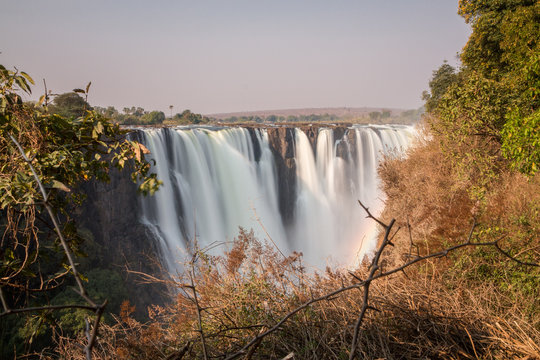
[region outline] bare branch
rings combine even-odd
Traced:
[[[202,344],[204,360],[208,360],[208,356],[206,347],[206,343],[203,330],[202,323],[202,318],[201,314],[202,310],[199,304],[197,293],[195,286],[194,279],[194,259],[191,263],[191,273],[190,271],[191,288],[193,295],[193,300],[196,306],[197,312],[198,321],[199,329],[198,331],[200,335]],[[195,254],[192,258],[195,259]]]
[[[371,265],[371,269],[368,277],[363,283],[364,290],[363,297],[363,303],[361,311],[359,316],[357,319],[354,330],[353,338],[351,342],[351,349],[349,359],[353,359],[356,351],[357,344],[360,327],[363,320],[366,312],[370,307],[368,303],[369,297],[369,288],[373,279],[374,279],[375,274],[379,269],[379,262],[383,252],[386,247],[391,244],[389,237],[392,228],[395,222],[395,219],[392,219],[389,225],[385,225],[380,221],[376,219],[369,214],[370,216],[385,227],[385,234],[382,242],[372,261]]]
[[[174,352],[165,359],[167,360],[181,360],[183,357],[189,350],[191,346],[191,342],[187,342],[185,346],[180,350],[178,352]]]
[[[499,252],[513,261],[517,262],[518,263],[521,265],[527,266],[540,267],[540,264],[528,262],[523,262],[516,258],[511,255],[507,252],[501,248],[497,241],[494,245],[495,247]]]
[[[251,208],[254,214],[255,218],[255,219],[267,236],[268,240],[271,241],[271,242],[278,251],[285,259],[287,258],[274,241],[268,232],[266,228],[262,222],[256,211],[255,207],[252,205],[251,204]]]
[[[10,310],[4,297],[3,290],[1,286],[0,289],[0,299],[2,303],[3,309],[4,307],[4,312],[9,312]]]
[[[99,324],[104,310],[106,306],[108,301],[106,299],[103,304],[99,306],[96,312],[96,316],[94,320],[94,323],[91,336],[88,341],[88,343],[85,349],[87,360],[91,360],[92,356],[91,355],[92,349],[95,343],[96,338],[98,333]]]
[[[1,313],[0,314],[0,318],[7,315],[19,313],[30,312],[34,312],[50,310],[74,309],[78,308],[92,311],[96,311],[95,307],[87,305],[70,304],[72,305],[53,305],[38,307],[29,307],[18,309],[8,309]]]
[[[362,202],[359,199],[358,202],[362,208],[366,211],[367,215],[367,218],[371,218],[384,228],[387,228],[388,226],[372,215],[368,207],[364,206]]]

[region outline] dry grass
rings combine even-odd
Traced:
[[[474,289],[449,281],[436,260],[427,262],[418,268],[375,281],[371,287],[371,304],[379,311],[370,311],[362,325],[358,348],[358,359],[480,359],[539,358],[540,332],[520,310],[520,304],[514,302],[511,308],[506,307],[509,302],[490,284]],[[259,333],[271,327],[284,316],[304,302],[353,283],[356,279],[347,272],[328,269],[324,274],[305,275],[298,256],[284,258],[269,247],[261,244],[249,233],[242,231],[233,248],[226,257],[200,257],[195,263],[195,287],[202,312],[203,331],[210,358],[221,358],[236,351]],[[168,308],[150,308],[151,320],[148,324],[140,324],[131,318],[128,304],[124,305],[122,314],[115,326],[104,326],[94,357],[102,359],[174,359],[185,349],[184,358],[194,359],[203,358],[195,305],[186,279],[178,279],[179,292],[175,302]],[[264,338],[251,355],[253,359],[280,359],[293,352],[295,359],[347,359],[354,325],[362,306],[362,292],[351,290],[329,300],[316,303],[295,315],[277,331]],[[76,341],[62,339],[59,348],[61,356],[74,359],[82,357]],[[366,276],[368,268],[360,268],[354,274],[361,278]]]
[[[399,215],[397,219],[399,225],[406,228],[408,220],[416,235],[429,241],[432,246],[437,237],[452,238],[466,233],[463,226],[463,221],[471,218],[475,210],[475,204],[469,197],[466,184],[457,182],[453,180],[452,166],[449,160],[442,152],[436,142],[419,138],[416,146],[412,147],[406,159],[394,158],[387,159],[381,165],[379,171],[383,184],[383,190],[387,196],[386,206],[383,218],[390,218]]]

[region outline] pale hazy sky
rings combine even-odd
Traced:
[[[382,107],[415,108],[421,106],[421,92],[426,89],[433,70],[446,59],[452,64],[457,64],[456,55],[466,43],[470,29],[457,14],[457,0],[160,0],[0,0],[0,64],[26,71],[36,80],[35,97],[43,92],[42,78],[46,79],[48,87],[58,94],[93,82],[89,102],[94,105],[113,105],[120,110],[126,106],[141,106],[148,110],[162,110],[169,114],[168,106],[173,104],[175,113],[187,108],[200,113],[315,107]]]

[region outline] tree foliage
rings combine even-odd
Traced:
[[[502,134],[504,140],[502,146],[502,150],[505,157],[513,159],[512,166],[522,172],[529,175],[533,175],[539,170],[540,162],[540,110],[538,110],[530,116],[523,117],[517,112],[512,113],[508,116],[508,120],[503,129]]]
[[[67,92],[54,97],[53,104],[48,107],[48,112],[52,114],[56,114],[68,118],[74,118],[83,117],[86,113],[87,110],[92,110],[92,108],[85,99],[75,92]]]
[[[540,103],[538,92],[540,85],[540,45],[537,38],[540,33],[540,2],[528,0],[460,0],[459,13],[472,27],[473,31],[461,54],[462,68],[457,74],[448,64],[443,64],[433,75],[430,85],[430,93],[425,96],[427,110],[431,113],[430,124],[437,135],[443,147],[454,159],[454,163],[462,175],[479,180],[480,195],[507,159],[512,167],[529,175],[535,175],[540,151],[536,118]]]
[[[141,122],[144,124],[152,125],[164,123],[163,122],[165,119],[165,114],[161,111],[152,111],[141,116]]]
[[[435,109],[438,105],[442,97],[445,93],[449,87],[457,81],[456,69],[450,65],[445,61],[437,70],[433,71],[432,78],[429,83],[430,92],[425,91],[422,95],[422,99],[426,101],[425,106],[427,111],[429,112]]]
[[[181,114],[179,113],[175,115],[172,119],[173,123],[184,124],[200,124],[209,123],[211,120],[207,117],[200,114],[194,113],[188,109],[184,110]]]
[[[44,211],[45,207],[52,207],[63,223],[62,232],[72,253],[82,256],[81,247],[83,239],[70,216],[70,209],[81,204],[84,198],[79,186],[83,182],[92,180],[108,181],[111,168],[131,167],[133,180],[139,183],[139,190],[146,194],[155,192],[160,184],[155,175],[150,173],[150,165],[143,155],[149,152],[142,144],[126,139],[125,132],[106,118],[87,107],[86,101],[78,95],[57,97],[52,113],[48,108],[49,95],[42,96],[38,105],[23,103],[21,93],[31,93],[32,78],[23,72],[7,69],[0,65],[0,227],[3,236],[0,245],[0,293],[4,310],[35,304],[44,305],[50,297],[44,293],[61,287],[70,271],[76,274],[61,247],[60,241]],[[28,339],[39,333],[40,326],[34,327],[32,322],[25,324],[22,333]],[[63,112],[57,107],[65,105],[64,109],[73,109],[78,104],[86,107],[83,113]],[[40,191],[38,180],[45,187],[46,196]],[[24,158],[18,147],[24,150]],[[82,92],[87,94],[89,86]]]

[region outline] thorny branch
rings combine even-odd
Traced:
[[[192,290],[193,296],[193,300],[197,310],[198,325],[199,327],[198,331],[201,339],[204,359],[208,360],[208,356],[206,347],[206,343],[202,323],[202,314],[201,316],[202,309],[200,306],[194,281],[194,263],[197,257],[197,254],[194,254],[192,258],[191,264],[190,277],[191,286],[188,287]]]
[[[33,159],[28,158],[24,150],[18,141],[10,134],[11,141],[15,144],[22,157],[29,167],[37,183],[39,189],[43,197],[43,205],[47,211],[50,217],[54,227],[68,260],[70,267],[78,286],[78,291],[76,291],[90,306],[80,305],[48,306],[16,309],[9,308],[0,287],[0,297],[4,311],[0,313],[0,317],[10,314],[33,311],[54,310],[69,308],[81,308],[90,310],[95,312],[96,316],[91,330],[87,320],[86,335],[88,339],[88,343],[84,350],[85,350],[87,360],[91,360],[92,356],[92,349],[95,343],[98,332],[99,323],[107,303],[107,299],[102,305],[97,305],[89,296],[82,282],[74,262],[72,253],[62,232],[59,225],[58,220],[48,200],[49,196],[44,187],[32,164]]]
[[[363,283],[364,290],[363,297],[363,305],[359,316],[355,325],[353,339],[351,343],[351,349],[349,359],[353,359],[355,355],[360,327],[364,318],[366,312],[370,307],[368,303],[369,297],[369,288],[376,272],[379,270],[379,263],[383,250],[384,252],[385,247],[392,244],[389,239],[390,232],[396,220],[392,219],[389,225],[386,225],[372,216],[368,209],[359,201],[360,204],[368,214],[368,217],[374,219],[385,228],[385,234],[382,242],[371,263],[371,269],[368,278]]]
[[[358,282],[348,286],[343,286],[331,292],[319,297],[310,299],[288,313],[272,327],[265,331],[261,332],[239,350],[232,354],[225,357],[225,360],[231,360],[247,354],[252,355],[251,347],[258,346],[263,338],[280,329],[282,325],[294,315],[299,312],[309,307],[313,304],[325,300],[330,300],[337,295],[350,290],[364,287],[362,308],[355,324],[355,328],[350,350],[349,359],[355,358],[358,337],[365,314],[368,310],[378,310],[369,305],[369,286],[373,281],[402,271],[406,268],[419,262],[434,258],[439,258],[447,256],[450,252],[467,247],[494,247],[503,255],[511,260],[523,265],[539,267],[540,264],[520,261],[501,248],[499,243],[504,237],[491,242],[472,242],[473,233],[477,225],[476,221],[474,221],[466,241],[457,245],[447,248],[438,252],[423,256],[418,255],[413,259],[400,266],[387,271],[383,271],[379,264],[382,254],[388,245],[392,245],[390,234],[396,219],[392,219],[388,225],[384,223],[371,214],[368,208],[359,201],[360,206],[366,211],[367,217],[375,221],[384,228],[385,232],[382,242],[374,256],[371,263],[369,276],[364,281],[354,274],[350,273]]]

